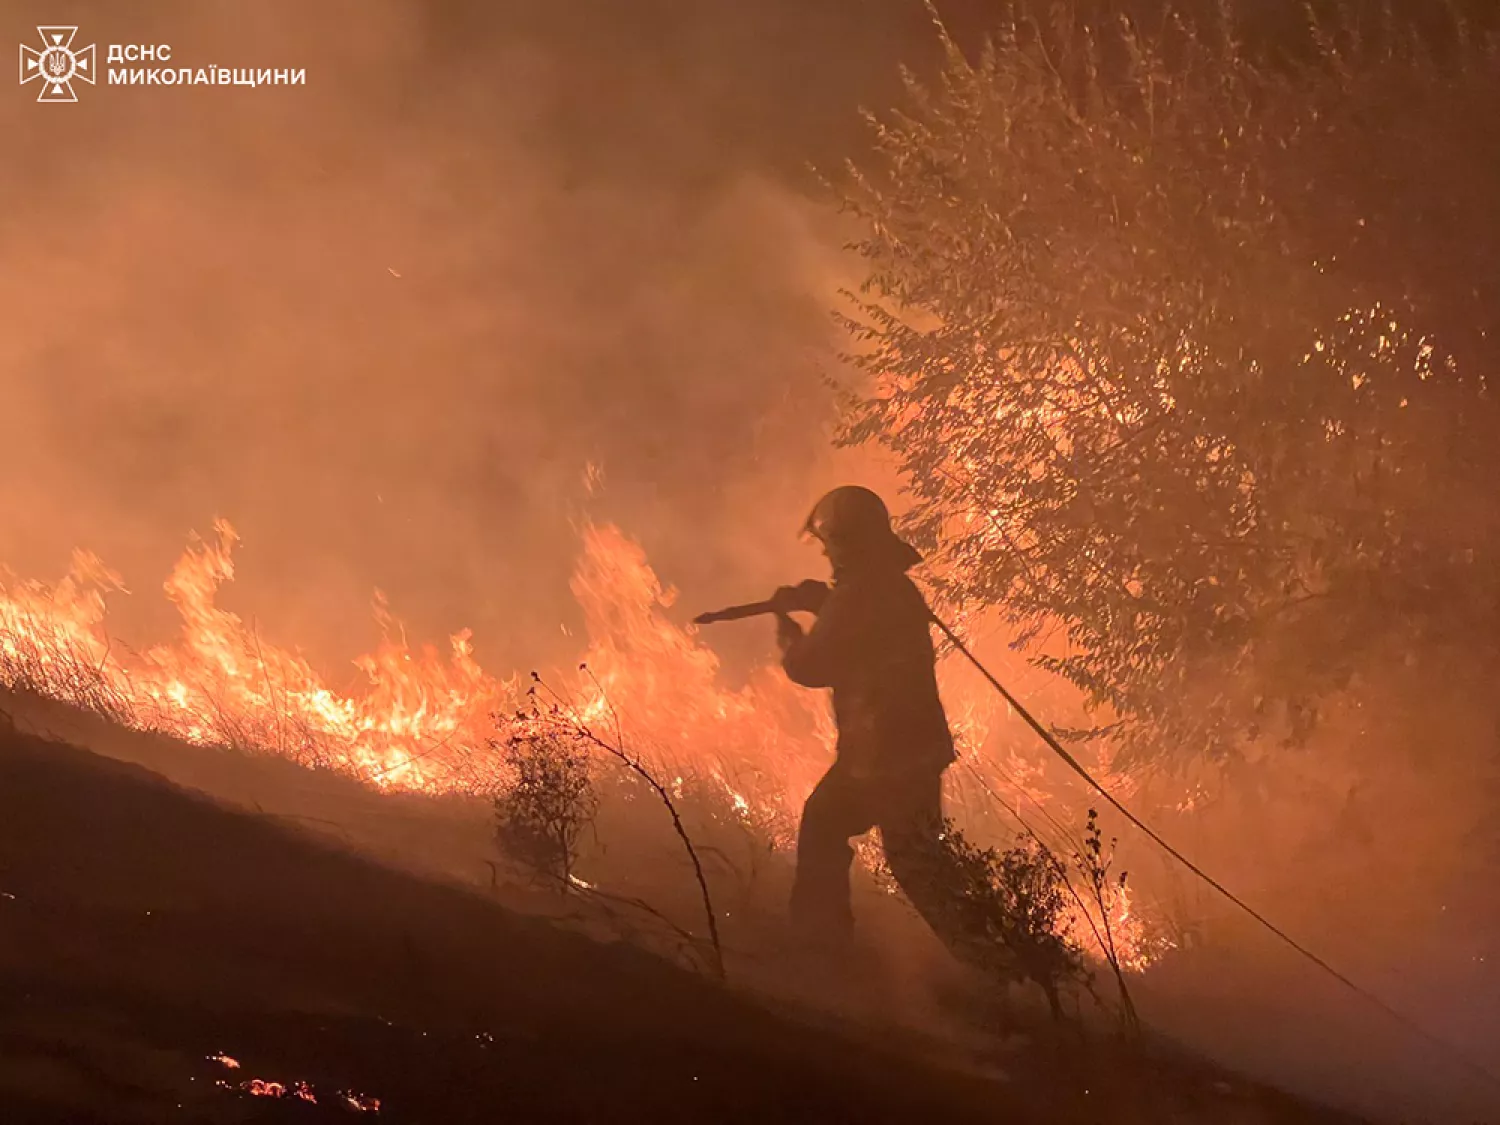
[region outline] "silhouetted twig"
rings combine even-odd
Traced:
[[[721,980],[727,977],[716,913],[701,860],[669,791],[642,762],[625,749],[618,722],[618,715],[614,716],[619,742],[613,742],[599,736],[579,714],[576,707],[546,684],[538,673],[532,672],[533,692],[539,687],[550,695],[555,702],[552,714],[565,722],[575,735],[614,758],[648,785],[668,811],[674,829],[691,863],[699,889],[714,954],[713,961],[715,973]],[[589,674],[613,716],[613,709],[601,687],[584,664],[579,669]]]

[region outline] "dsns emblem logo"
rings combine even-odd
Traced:
[[[96,83],[96,47],[92,44],[75,51],[71,46],[78,29],[74,27],[38,27],[42,45],[40,50],[24,45],[20,46],[20,83],[24,85],[33,81],[40,81],[41,87],[37,102],[74,102],[78,101],[73,85],[75,79],[92,85]]]

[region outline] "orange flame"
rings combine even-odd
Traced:
[[[136,653],[112,640],[105,627],[107,598],[126,592],[122,580],[90,553],[76,552],[69,573],[57,584],[0,580],[0,684],[92,709],[135,729],[161,732],[194,744],[230,746],[344,772],[380,789],[484,794],[501,791],[508,782],[499,756],[492,751],[497,714],[513,714],[522,694],[519,678],[492,677],[475,661],[468,631],[450,637],[448,653],[409,646],[400,623],[378,602],[381,644],[355,661],[368,681],[359,695],[339,694],[296,652],[276,646],[214,600],[220,587],[234,578],[235,530],[221,520],[212,541],[193,539],[164,585],[182,626],[177,640]],[[822,698],[792,686],[774,665],[760,668],[742,689],[724,688],[715,654],[667,616],[676,592],[660,583],[639,546],[613,527],[589,527],[572,584],[592,638],[580,667],[548,683],[604,734],[617,735],[666,777],[716,786],[731,809],[778,844],[789,844],[802,802],[830,759],[834,729]],[[965,760],[987,791],[1019,795],[1022,806],[1040,807],[1049,799],[1035,768],[1014,754],[976,753],[1003,715],[992,696],[945,668],[944,689]],[[1125,897],[1111,909],[1117,942],[1136,949],[1140,928]]]

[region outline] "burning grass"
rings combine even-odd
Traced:
[[[85,709],[130,728],[161,733],[195,744],[284,757],[307,767],[337,771],[385,791],[478,795],[490,800],[513,792],[519,775],[502,748],[510,741],[537,737],[541,714],[527,705],[525,679],[496,677],[478,666],[467,631],[450,638],[448,652],[410,646],[400,623],[378,602],[379,645],[355,661],[367,681],[361,694],[338,693],[297,651],[275,645],[235,614],[216,605],[217,592],[234,577],[235,530],[221,521],[212,540],[193,539],[163,587],[181,617],[176,640],[139,651],[121,644],[107,631],[107,600],[126,592],[124,582],[92,554],[76,553],[69,573],[56,585],[16,580],[0,581],[0,685]],[[764,860],[785,866],[801,804],[830,759],[834,731],[822,699],[791,686],[774,666],[762,667],[741,690],[723,687],[715,654],[667,616],[676,594],[661,584],[638,546],[613,527],[588,527],[571,587],[585,614],[591,642],[579,666],[546,679],[573,728],[597,732],[599,745],[624,751],[661,785],[658,796],[683,809],[682,839],[704,839],[703,864],[731,872],[744,902]],[[979,748],[999,716],[993,704],[946,675],[945,693],[963,744]],[[1004,791],[1034,804],[1049,800],[1034,781],[1017,777],[1011,760],[969,752],[965,762],[985,793]],[[1121,961],[1131,969],[1145,966],[1143,930],[1123,889],[1108,906]],[[625,805],[644,793],[628,779],[612,778],[603,792],[606,805]],[[956,786],[956,818],[969,821],[974,789]],[[594,753],[593,770],[605,776],[610,755]],[[1075,932],[1101,932],[1085,919],[1073,919]]]

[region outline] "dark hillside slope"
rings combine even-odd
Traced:
[[[226,1072],[204,1060],[221,1049],[245,1063],[243,1077],[307,1081],[314,1091],[352,1089],[384,1099],[382,1119],[443,1122],[511,1120],[896,1120],[935,1110],[953,1120],[979,1120],[995,1095],[970,1083],[917,1073],[781,1022],[625,946],[604,947],[508,914],[479,898],[397,874],[270,824],[186,795],[141,770],[60,746],[12,739],[0,757],[0,972],[3,976],[4,1097],[20,1098],[27,1084],[18,1056],[42,1061],[35,1085],[94,1086],[93,1114],[148,1120],[179,1102],[183,1086],[212,1086]],[[135,1074],[94,1055],[150,1058],[160,1074]]]
[[[53,743],[0,733],[0,1122],[313,1121],[359,1119],[342,1092],[381,1098],[377,1120],[450,1124],[473,1121],[826,1122],[1335,1121],[1271,1098],[1240,1105],[1223,1098],[1213,1116],[1162,1116],[1160,1106],[1100,1103],[1109,1084],[1020,1074],[1005,1084],[938,1070],[789,1021],[627,946],[605,946],[508,912],[483,897],[397,873],[262,818],[228,810],[141,769]],[[312,1099],[252,1097],[238,1089],[248,1079],[307,1084]],[[222,1051],[243,1064],[234,1070],[210,1058]]]

